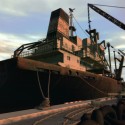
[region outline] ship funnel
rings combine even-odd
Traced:
[[[60,8],[56,10],[51,13],[51,15],[48,29],[47,38],[49,40],[56,39],[54,38],[67,37],[68,39],[69,35],[69,15],[62,9]]]

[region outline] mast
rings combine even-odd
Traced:
[[[73,25],[73,11],[76,9],[73,9],[69,8],[69,14],[70,12],[69,19],[69,23],[70,21],[69,26],[69,36],[72,37],[73,37],[73,32],[76,31],[75,27]]]
[[[111,60],[110,49],[110,43],[107,43],[108,50],[109,60],[109,65],[111,76],[112,74]]]

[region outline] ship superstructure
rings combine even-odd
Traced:
[[[39,47],[34,47],[33,49],[28,52],[24,52],[19,55],[27,58],[45,62],[58,65],[64,67],[75,69],[82,71],[91,70],[100,70],[100,75],[102,72],[106,67],[106,63],[104,60],[104,47],[98,43],[97,42],[99,38],[98,37],[99,34],[97,33],[95,29],[90,31],[90,33],[92,37],[92,39],[88,38],[83,39],[83,40],[77,36],[74,36],[73,33],[76,30],[74,26],[72,26],[72,12],[74,12],[70,10],[70,17],[64,10],[60,9],[57,9],[51,13],[50,21],[47,34],[47,37],[43,40],[41,42],[38,46]],[[29,55],[26,54],[29,53]]]

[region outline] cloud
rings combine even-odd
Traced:
[[[23,44],[37,41],[41,38],[41,35],[36,34],[38,35],[33,34],[35,35],[30,34],[18,35],[10,34],[0,33],[0,60],[6,59],[11,57],[11,55],[13,55],[14,50],[15,50],[20,46]]]
[[[7,53],[7,52],[10,53],[22,44],[36,41],[41,38],[45,38],[45,35],[41,36],[39,32],[39,34],[29,34],[33,31],[37,32],[42,30],[41,29],[45,30],[44,26],[46,22],[45,18],[49,16],[52,11],[59,8],[63,8],[67,13],[69,12],[68,8],[75,8],[74,15],[80,24],[85,30],[88,25],[87,20],[87,3],[95,3],[102,4],[102,1],[94,0],[78,0],[80,1],[72,0],[65,0],[61,1],[57,0],[10,0],[0,0],[0,14],[2,14],[1,18],[4,18],[2,23],[3,29],[1,27],[0,40],[0,51]],[[100,30],[99,31],[101,35],[102,34],[104,39],[105,39],[116,47],[118,48],[122,46],[119,45],[124,45],[125,34],[122,31],[118,32],[115,29],[112,33],[110,28],[102,22],[100,21],[101,16],[96,13],[91,11],[91,15],[93,22],[98,22],[92,27],[94,27]],[[103,4],[111,5],[115,5],[119,6],[124,5],[124,0],[119,1],[115,0],[113,2],[108,0],[104,0],[106,1],[103,1]],[[105,11],[106,9],[106,12],[110,12],[112,8],[104,8]],[[14,16],[21,16],[18,19],[13,17]],[[120,13],[121,17],[125,18],[123,17],[124,13]],[[116,10],[112,12],[115,13],[115,11],[117,16],[117,10]],[[28,27],[29,24],[33,26],[35,27]],[[79,32],[78,35],[79,37],[79,34],[83,34],[83,32]],[[37,25],[35,21],[39,24],[42,24],[39,26]],[[44,22],[38,22],[38,20],[42,21],[44,20]],[[27,16],[33,17],[31,18],[27,18]],[[25,32],[27,31],[25,30],[30,29],[30,31]],[[3,50],[2,48],[6,49],[8,51]],[[98,28],[102,27],[102,30]],[[47,31],[41,31],[45,33]],[[3,17],[7,16],[8,18]],[[103,9],[103,7],[99,7],[101,8]],[[12,32],[16,32],[14,33],[16,34],[12,33]],[[110,32],[106,32],[109,31],[110,29]],[[38,19],[36,18],[39,17]],[[20,20],[21,22],[18,21]]]
[[[120,44],[122,45],[117,45],[116,48],[121,49],[125,49],[125,44]]]
[[[42,14],[42,10],[45,12],[48,5],[46,1],[42,0],[36,0],[38,1],[34,0],[1,0],[0,3],[0,10],[1,12],[17,16],[26,16],[28,14],[35,12],[41,12]]]
[[[14,15],[18,16],[16,15],[20,16],[24,16],[26,14],[23,10],[22,8],[21,10],[21,6],[20,8],[19,4],[21,1],[19,3],[19,0],[18,1],[10,0],[1,0],[0,3],[0,12],[3,13],[13,15]]]
[[[11,55],[8,53],[0,53],[0,61],[3,60],[11,58]]]
[[[45,37],[44,33],[43,36],[40,34],[14,34],[4,33],[0,33],[0,40],[3,41],[7,41],[14,42],[18,44],[23,43],[27,43],[39,40],[40,39]]]
[[[96,3],[101,4],[102,2],[102,1],[94,0],[95,1],[91,0],[83,0],[85,1],[81,0],[78,1],[74,0],[67,0],[69,1],[65,0],[61,1],[57,0],[36,0],[38,1],[34,0],[0,0],[0,12],[1,12],[13,15],[20,16],[25,16],[29,14],[36,13],[47,13],[55,9],[57,9],[57,7],[61,7],[67,11],[68,13],[68,9],[69,7],[74,8],[76,8],[76,10],[78,17],[80,17],[84,19],[84,17],[83,15],[86,14],[87,10],[87,3]],[[119,1],[115,0],[113,1],[114,5],[118,5],[122,3],[124,3],[124,1],[117,2]],[[109,4],[107,5],[111,4],[112,6],[112,2],[108,1],[110,0],[105,0],[104,2],[103,0],[103,4]],[[111,10],[109,9],[107,8],[107,10]],[[82,15],[83,17],[81,17]]]
[[[74,4],[72,5],[77,5],[73,3],[77,3],[78,2],[71,2],[71,3],[65,0],[63,2],[56,0],[36,0],[38,1],[34,0],[0,0],[0,12],[1,12],[12,15],[19,16],[26,16],[33,13],[41,13],[41,14],[50,12],[55,9],[59,9],[57,7],[63,6],[64,8],[65,10],[65,8],[68,9],[70,4],[72,3]]]
[[[117,29],[119,30],[115,31],[111,31],[106,33],[105,31],[105,34],[103,34],[105,37],[106,42],[110,42],[111,45],[118,49],[123,48],[125,49],[125,32],[122,30]]]
[[[121,39],[125,39],[125,35],[120,37]]]
[[[26,16],[26,13],[22,11],[17,11],[13,9],[7,8],[2,8],[0,9],[1,11],[2,12],[16,16]]]

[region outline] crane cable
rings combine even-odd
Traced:
[[[97,4],[93,4],[91,5],[102,6],[109,7],[118,8],[125,9],[125,7],[114,6],[106,5]]]

